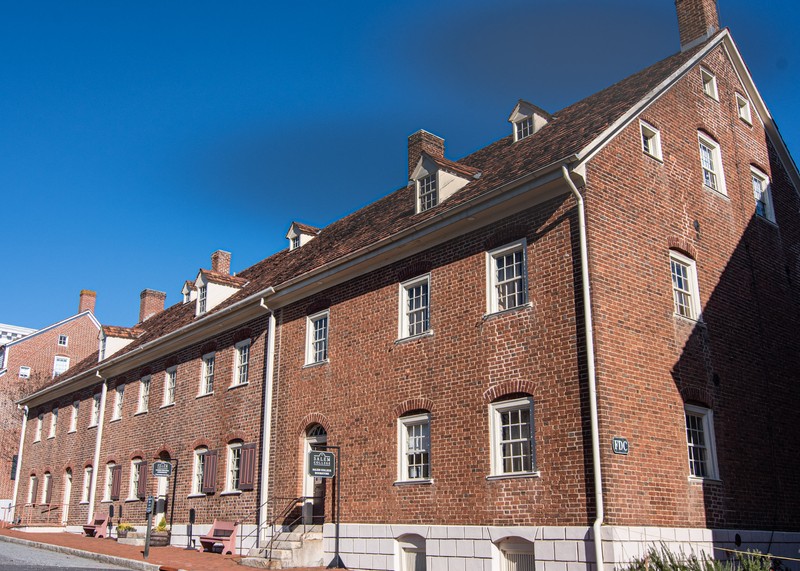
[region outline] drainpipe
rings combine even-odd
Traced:
[[[267,504],[269,497],[268,491],[271,444],[271,431],[272,401],[275,359],[275,336],[276,324],[275,313],[265,303],[266,297],[260,300],[260,306],[269,312],[267,348],[266,369],[266,379],[263,397],[263,416],[264,420],[262,432],[262,451],[261,484],[259,502],[259,525],[262,526],[258,534],[257,541],[266,540],[266,522],[269,511]]]
[[[94,515],[96,488],[98,475],[100,471],[99,466],[101,445],[103,432],[105,405],[107,393],[107,380],[102,377],[99,370],[95,373],[98,378],[103,379],[100,402],[99,416],[98,420],[92,477],[90,488],[87,524],[91,525],[93,523]]]
[[[12,501],[14,505],[14,509],[12,513],[12,520],[14,520],[17,512],[17,497],[21,472],[24,448],[24,444],[26,428],[29,412],[28,406],[21,406],[23,414],[17,462],[13,492]]]
[[[583,306],[584,310],[585,330],[591,430],[593,474],[595,496],[596,518],[592,526],[594,541],[596,565],[597,571],[604,571],[601,529],[604,518],[604,512],[601,469],[597,403],[597,397],[593,330],[586,233],[585,207],[583,198],[571,179],[567,165],[562,165],[562,171],[563,177],[573,194],[577,202],[581,264]]]

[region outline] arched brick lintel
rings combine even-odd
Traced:
[[[491,387],[483,393],[484,404],[488,404],[506,395],[518,393],[525,393],[533,396],[535,391],[535,385],[532,381],[517,379],[519,380],[506,381]]]
[[[314,424],[319,424],[325,429],[326,433],[330,431],[330,421],[326,418],[324,414],[317,412],[313,412],[306,415],[297,425],[297,433],[301,436],[305,435],[305,433],[308,427]]]
[[[422,397],[408,399],[396,405],[394,411],[396,416],[398,417],[411,411],[416,410],[425,410],[429,412],[433,412],[434,404],[432,400]]]

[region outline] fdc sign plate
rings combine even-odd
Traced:
[[[166,478],[171,476],[172,466],[171,462],[159,461],[155,461],[152,466],[152,473],[154,477]]]
[[[315,451],[311,451],[309,454],[309,470],[308,475],[310,476],[322,478],[333,478],[335,475],[335,456],[333,452]]]
[[[613,450],[614,454],[628,455],[629,450],[629,444],[627,438],[618,437],[614,437],[612,441]]]

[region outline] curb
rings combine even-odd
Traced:
[[[139,571],[160,571],[161,565],[132,560],[120,557],[80,550],[78,549],[7,536],[5,535],[0,535],[0,542],[4,541],[44,549],[55,552],[67,554],[95,560],[101,562],[125,567]]]

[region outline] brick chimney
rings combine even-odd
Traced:
[[[88,310],[92,313],[94,313],[96,300],[96,292],[91,290],[81,290],[80,293],[78,314]]]
[[[232,253],[221,250],[217,250],[211,255],[212,271],[222,273],[228,275],[230,274],[231,254]]]
[[[423,130],[420,130],[408,137],[408,178],[410,179],[423,151],[434,157],[444,158],[444,139]]]
[[[141,323],[153,316],[163,311],[167,293],[149,289],[144,289],[140,295],[140,304],[139,323]]]
[[[719,30],[719,20],[716,0],[675,0],[680,35],[681,51],[685,51],[704,41]]]

